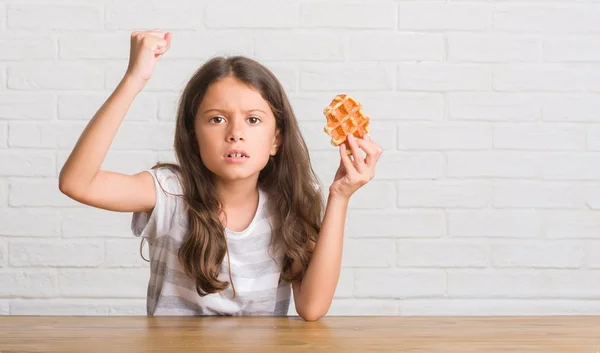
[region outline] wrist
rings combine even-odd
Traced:
[[[141,91],[146,84],[147,80],[128,74],[125,74],[121,81],[121,85],[125,86],[125,87],[134,89],[138,91]]]

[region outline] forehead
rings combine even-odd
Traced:
[[[267,101],[262,96],[259,91],[233,77],[227,77],[211,84],[208,89],[200,105],[201,111],[214,108],[234,111],[239,110],[245,111],[253,109],[259,109],[272,114]]]

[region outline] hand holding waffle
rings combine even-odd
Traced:
[[[372,141],[368,134],[369,130],[370,118],[363,114],[361,105],[353,98],[344,94],[340,94],[333,99],[323,112],[327,119],[324,131],[332,137],[331,144],[339,147],[340,157],[340,164],[329,190],[330,194],[348,198],[359,188],[367,183],[374,177],[376,164],[383,151],[381,147]],[[367,154],[365,159],[362,154],[361,149]]]

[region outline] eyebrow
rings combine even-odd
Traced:
[[[221,113],[229,113],[225,110],[222,110],[214,108],[212,108],[204,111],[203,114],[206,114],[212,111],[218,112]],[[264,113],[263,114],[267,115],[267,113],[262,110],[258,109],[250,109],[250,110],[243,112],[245,113],[258,112]]]

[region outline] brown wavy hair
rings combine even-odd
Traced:
[[[235,292],[229,271],[229,283],[218,280],[219,270],[227,250],[224,226],[218,216],[223,210],[213,180],[214,175],[204,164],[201,158],[194,128],[194,121],[199,106],[210,84],[228,76],[232,76],[258,90],[273,111],[282,139],[276,155],[271,158],[258,176],[258,185],[268,196],[267,210],[272,217],[272,228],[271,247],[282,245],[285,253],[280,281],[294,282],[302,279],[311,257],[321,225],[324,205],[319,180],[310,164],[310,156],[291,105],[281,84],[271,71],[253,59],[241,56],[214,57],[201,66],[193,75],[185,87],[179,99],[174,140],[174,149],[178,164],[158,162],[152,169],[166,167],[174,169],[179,176],[183,191],[183,198],[186,204],[189,228],[178,253],[178,257],[188,275],[195,280],[197,293],[201,296],[225,290],[231,283],[234,297]],[[292,262],[300,264],[300,270],[292,273]]]

